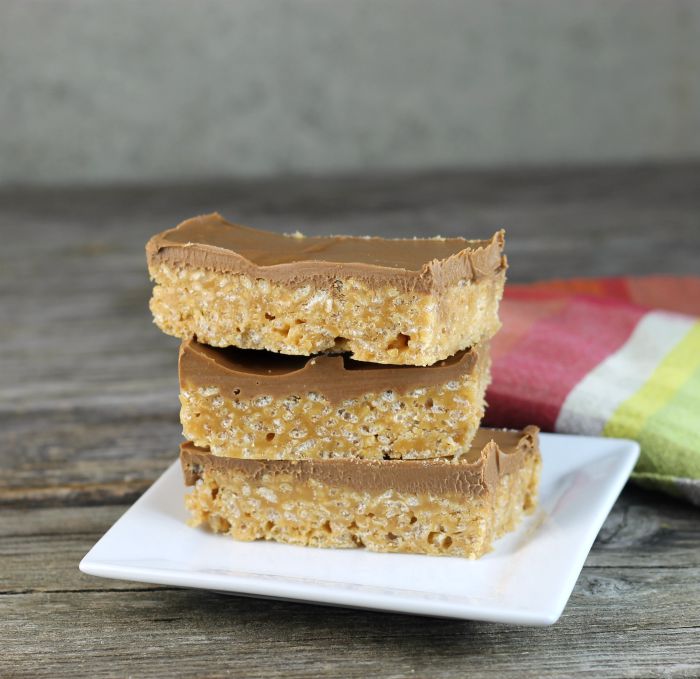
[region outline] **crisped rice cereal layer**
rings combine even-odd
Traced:
[[[339,460],[301,461],[259,461],[217,457],[188,443],[182,446],[181,459],[186,479],[194,488],[185,500],[194,525],[204,524],[212,530],[245,541],[265,539],[293,544],[332,548],[364,547],[377,552],[405,552],[478,558],[490,550],[494,540],[515,528],[524,516],[535,507],[540,465],[536,428],[527,428],[523,433],[507,432],[511,445],[490,441],[477,454],[456,462],[439,460],[393,461]]]
[[[179,353],[181,420],[185,437],[216,455],[242,458],[276,460],[335,458],[387,459],[457,458],[468,451],[484,413],[484,394],[489,381],[489,354],[487,346],[465,351],[433,367],[396,366],[392,367],[357,363],[342,356],[294,357],[235,349],[214,349],[190,340],[184,342]]]
[[[294,287],[240,274],[227,274],[188,267],[178,267],[162,264],[150,268],[155,285],[150,305],[155,322],[165,333],[184,339],[194,336],[201,342],[212,346],[263,349],[293,355],[309,355],[326,351],[350,351],[356,360],[403,365],[430,365],[468,347],[490,339],[500,328],[498,310],[505,280],[504,272],[477,282],[462,280],[438,297],[429,293],[401,292],[395,288],[369,288],[360,281],[349,278],[325,289],[309,284]]]

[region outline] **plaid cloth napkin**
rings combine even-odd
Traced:
[[[637,439],[641,446],[641,456],[632,477],[638,483],[668,492],[700,505],[700,298],[700,278],[655,276],[640,278],[581,279],[507,286],[501,309],[503,328],[492,342],[493,382],[487,394],[488,408],[485,423],[491,426],[518,427],[534,423],[546,431]]]

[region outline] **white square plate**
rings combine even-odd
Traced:
[[[425,615],[533,625],[552,624],[560,617],[596,536],[639,456],[638,444],[628,440],[545,434],[541,436],[543,462],[539,507],[516,531],[497,541],[492,552],[476,561],[453,557],[371,553],[365,550],[332,550],[298,547],[262,541],[242,542],[184,525],[188,515],[183,505],[185,490],[178,461],[174,463],[95,545],[79,564],[82,572],[96,576],[318,603]]]

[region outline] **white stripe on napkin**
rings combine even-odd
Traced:
[[[605,425],[617,408],[628,398],[642,387],[668,352],[682,339],[695,323],[695,319],[679,314],[661,311],[651,311],[641,318],[627,342],[616,352],[610,355],[583,378],[567,396],[560,410],[555,427],[557,432],[590,435],[601,435]]]

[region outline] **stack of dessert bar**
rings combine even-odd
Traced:
[[[185,481],[194,487],[186,500],[194,522],[242,540],[271,539],[294,544],[478,557],[490,549],[494,539],[513,528],[535,503],[540,460],[536,427],[515,431],[479,429],[490,372],[489,341],[499,328],[498,309],[505,280],[504,234],[498,231],[489,241],[442,238],[395,240],[365,237],[281,235],[234,225],[215,214],[191,219],[150,239],[147,248],[149,272],[155,283],[151,307],[157,326],[182,340],[179,359],[181,420],[187,442],[180,448]]]

